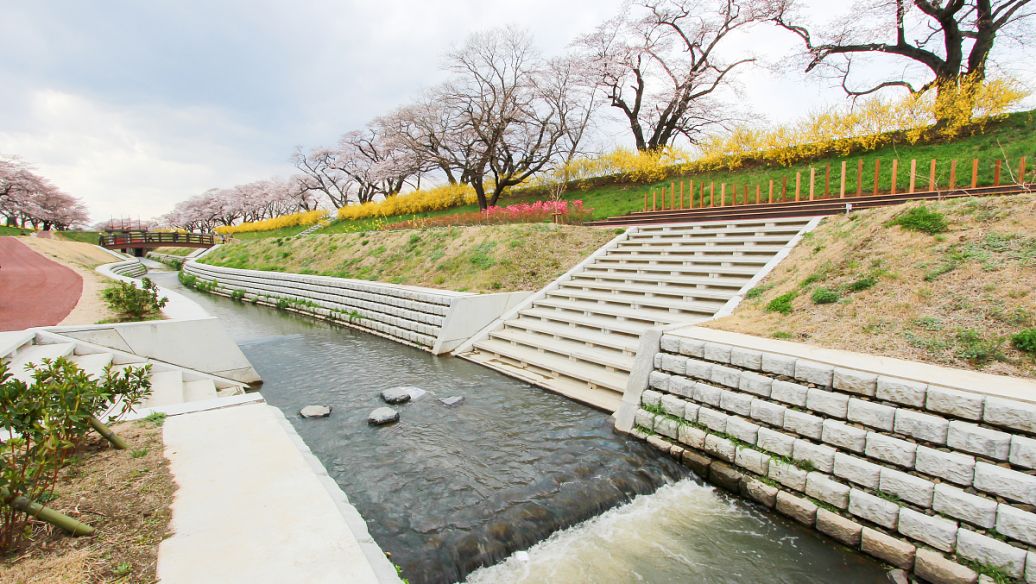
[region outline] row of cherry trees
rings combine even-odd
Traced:
[[[508,28],[476,34],[446,58],[447,80],[414,102],[372,120],[363,129],[346,132],[335,145],[295,151],[291,159],[299,173],[289,178],[209,191],[179,205],[166,221],[189,229],[208,228],[312,208],[322,202],[338,207],[392,196],[432,176],[473,187],[482,209],[495,205],[503,192],[536,174],[560,168],[580,154],[600,112],[616,113],[639,151],[658,150],[682,140],[693,144],[731,119],[732,111],[721,90],[731,84],[731,73],[755,61],[742,33],[755,27],[778,26],[800,38],[805,71],[827,71],[851,97],[900,86],[914,92],[946,87],[966,77],[984,76],[995,38],[1007,28],[1016,39],[1024,36],[1018,24],[1032,20],[1030,0],[868,0],[845,8],[845,16],[833,25],[817,26],[800,0],[639,0],[576,41],[566,56],[548,59],[535,52],[530,35]]]
[[[39,229],[66,229],[84,224],[88,219],[88,214],[84,203],[79,199],[63,192],[49,180],[36,173],[31,167],[17,160],[0,159],[0,216],[6,225],[21,227],[29,226]]]

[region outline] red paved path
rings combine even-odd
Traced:
[[[34,251],[14,237],[0,237],[0,330],[17,330],[35,326],[56,325],[69,314],[77,303],[82,293],[83,285],[82,278],[71,269],[55,262]]]

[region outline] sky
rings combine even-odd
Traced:
[[[207,190],[292,173],[289,157],[297,144],[307,148],[334,143],[341,134],[412,100],[445,78],[443,56],[473,32],[508,25],[529,29],[543,55],[560,55],[575,38],[618,12],[622,0],[386,0],[305,0],[297,3],[262,0],[210,0],[206,2],[115,0],[80,2],[69,0],[7,2],[0,26],[0,155],[19,157],[67,192],[86,201],[94,222],[114,217],[152,218],[165,214],[178,202]],[[828,80],[805,76],[798,70],[779,72],[759,66],[738,75],[739,106],[755,120],[788,121],[845,98]],[[761,63],[782,63],[798,46],[791,35],[769,27],[738,38],[732,47],[759,57]],[[628,144],[620,126],[604,122],[600,141]],[[1036,71],[1029,59],[1007,60],[1012,72],[1031,78]],[[834,2],[807,0],[814,3],[822,18]]]

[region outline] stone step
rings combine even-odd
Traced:
[[[640,274],[625,272],[615,272],[587,270],[573,275],[573,281],[620,282],[629,284],[642,283],[649,285],[656,285],[660,288],[687,289],[710,289],[734,293],[742,287],[750,278],[746,276],[738,277],[701,277],[679,276],[663,276],[651,274]]]
[[[511,364],[523,368],[530,366],[536,367],[545,378],[560,375],[584,382],[590,387],[597,387],[616,392],[620,398],[625,389],[628,376],[626,372],[614,371],[602,366],[547,351],[543,351],[494,339],[490,339],[476,344],[476,349],[480,352],[486,352],[510,360]]]
[[[704,313],[712,314],[720,309],[726,301],[714,299],[690,302],[684,300],[640,294],[630,294],[619,292],[586,291],[572,288],[558,288],[548,293],[547,298],[569,299],[609,305],[615,307],[628,306],[635,310],[648,309],[663,311],[670,311]]]
[[[667,325],[685,318],[707,317],[710,313],[690,313],[684,314],[677,312],[663,311],[647,309],[636,309],[629,306],[618,306],[579,301],[567,300],[548,297],[534,302],[533,307],[543,307],[565,312],[586,315],[604,315],[643,323],[645,327]]]
[[[772,256],[781,250],[785,245],[719,245],[677,246],[671,245],[647,247],[642,246],[632,247],[620,247],[609,251],[607,257],[638,257],[642,256],[685,257],[691,258],[708,257],[723,255],[761,255]]]
[[[645,226],[640,230],[647,231],[673,229],[705,230],[720,227],[737,228],[751,226],[772,226],[776,227],[788,225],[803,225],[809,221],[809,217],[787,217],[785,218],[761,218],[733,219],[714,221],[704,221],[689,223],[658,224]]]
[[[503,327],[523,330],[546,336],[570,340],[588,345],[608,348],[633,357],[637,351],[639,339],[637,335],[618,334],[604,331],[598,328],[591,328],[574,323],[567,323],[551,322],[525,316],[506,321]]]
[[[104,369],[113,362],[113,354],[109,353],[95,353],[97,354],[79,355],[71,357],[70,360],[86,373],[96,379],[101,379],[104,375]]]
[[[688,301],[688,299],[698,299],[724,302],[735,295],[738,288],[724,289],[689,287],[659,286],[646,283],[640,284],[630,284],[614,282],[603,282],[595,280],[575,279],[560,283],[560,288],[565,289],[599,290],[607,292],[614,292],[652,297],[665,297],[673,300]]]
[[[609,254],[595,260],[594,265],[651,265],[657,264],[667,267],[691,266],[697,268],[712,266],[738,266],[753,267],[765,265],[773,255],[770,254],[760,256],[754,255],[723,254],[698,256],[658,255],[626,255],[614,256]]]
[[[151,408],[180,403],[184,402],[184,387],[181,370],[165,371],[152,373],[151,377],[152,385],[152,394],[144,403],[145,407]]]
[[[759,270],[759,266],[724,266],[691,264],[685,265],[668,265],[662,266],[643,264],[608,263],[606,264],[596,263],[583,270],[588,273],[605,272],[631,272],[640,273],[663,274],[678,276],[689,276],[693,274],[709,276],[725,276],[729,277],[744,276],[746,282]]]
[[[578,315],[573,313],[556,310],[549,308],[534,308],[524,309],[519,313],[522,317],[581,327],[610,334],[632,336],[638,337],[647,327],[655,325],[637,321],[620,320],[610,316],[596,315]]]
[[[619,371],[629,372],[633,365],[634,357],[629,356],[610,348],[589,346],[583,343],[567,339],[558,339],[533,332],[510,328],[502,328],[491,333],[490,338],[507,342],[513,345],[526,347],[536,350],[542,350]]]
[[[621,242],[613,249],[632,249],[662,247],[680,248],[710,245],[724,246],[733,245],[772,245],[783,246],[795,235],[793,233],[774,235],[739,235],[735,237],[721,237],[713,234],[684,237],[677,240],[671,238],[659,239],[654,238],[630,239]]]
[[[773,236],[786,234],[790,237],[808,223],[808,220],[801,220],[790,223],[777,225],[751,224],[736,224],[730,225],[720,224],[709,227],[697,227],[693,224],[683,225],[641,226],[637,232],[630,234],[628,239],[633,240],[668,239],[678,238],[690,240],[696,237],[725,237],[748,236]]]
[[[218,397],[217,390],[214,382],[209,379],[204,379],[200,380],[183,382],[183,401],[186,402],[214,399]]]
[[[33,380],[33,374],[32,370],[25,370],[28,364],[41,365],[44,359],[56,360],[61,357],[70,357],[75,349],[75,343],[52,343],[54,344],[32,345],[28,346],[17,352],[9,362],[9,370],[14,378],[30,384]]]

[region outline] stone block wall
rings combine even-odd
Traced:
[[[322,276],[227,268],[189,261],[183,265],[184,272],[194,276],[200,281],[214,284],[214,292],[228,296],[238,291],[243,294],[242,300],[283,307],[363,330],[440,354],[451,350],[527,295],[527,293],[507,293],[482,295],[395,285]]]
[[[119,275],[133,278],[141,276],[147,273],[147,268],[140,260],[136,259],[128,260],[111,264],[108,264],[110,271]]]
[[[809,526],[838,541],[933,582],[976,582],[981,572],[1006,576],[1019,582],[1036,583],[1036,384],[927,366],[828,350],[821,361],[806,346],[695,328],[663,334],[631,432],[685,462],[699,474],[722,487],[741,494]],[[989,392],[974,391],[985,379]]]

